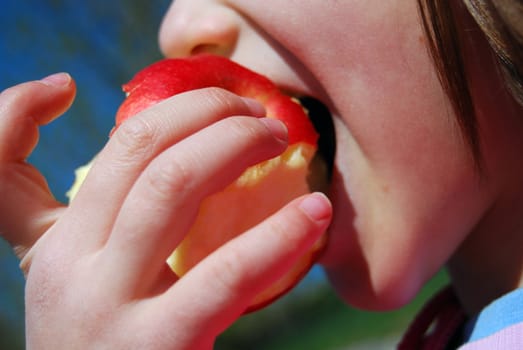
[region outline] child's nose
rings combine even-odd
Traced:
[[[167,57],[182,57],[204,52],[213,53],[228,56],[232,53],[238,39],[239,31],[239,22],[236,14],[231,10],[222,6],[206,0],[175,0],[164,18],[160,29],[159,38],[160,47],[163,53]]]

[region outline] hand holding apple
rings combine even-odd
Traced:
[[[279,119],[287,126],[289,147],[285,152],[278,156],[250,167],[236,180],[224,189],[205,198],[202,202],[196,218],[188,234],[168,259],[168,263],[177,276],[181,277],[208,255],[226,242],[258,224],[282,207],[291,200],[309,192],[313,189],[323,188],[327,182],[326,164],[316,155],[318,135],[306,112],[297,100],[281,93],[277,86],[266,78],[234,63],[226,58],[209,55],[202,55],[184,59],[166,59],[151,65],[141,71],[123,88],[128,95],[117,112],[114,132],[124,121],[151,106],[172,96],[185,92],[208,87],[220,87],[239,95],[255,99],[264,105],[268,117]],[[255,310],[266,305],[290,289],[306,274],[317,258],[327,238],[323,235],[308,253],[303,255],[289,272],[276,283],[258,295],[252,302],[247,311]],[[70,193],[72,197],[90,168],[83,167],[76,171],[79,179]]]
[[[222,90],[205,89],[178,95],[145,111],[120,127],[97,156],[81,189],[68,207],[54,201],[41,175],[23,159],[35,147],[26,134],[36,135],[38,125],[56,117],[68,107],[74,94],[74,85],[70,79],[67,85],[58,87],[36,82],[22,84],[1,95],[2,105],[0,129],[7,137],[1,138],[3,191],[6,207],[1,223],[15,243],[34,245],[24,259],[27,274],[26,291],[26,338],[28,348],[79,348],[94,347],[115,348],[180,349],[211,348],[215,338],[250,306],[256,294],[268,287],[317,241],[329,223],[331,211],[328,201],[319,194],[306,195],[292,201],[260,224],[216,249],[178,281],[164,261],[186,234],[199,207],[199,200],[230,184],[247,167],[280,154],[288,144],[281,137],[286,133],[277,122],[270,127],[259,106]],[[193,176],[187,178],[176,172],[164,177],[174,161],[184,165]],[[11,133],[17,123],[29,127],[22,133]],[[188,190],[176,193],[160,190],[168,187]],[[176,118],[176,123],[166,123],[165,115]],[[34,111],[45,111],[36,121]],[[30,184],[34,174],[38,180],[36,186]],[[215,147],[216,142],[224,146],[222,151]],[[193,159],[205,160],[203,167]]]

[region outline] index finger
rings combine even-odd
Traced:
[[[127,120],[117,129],[106,146],[98,155],[84,183],[70,206],[77,227],[84,227],[90,230],[88,235],[78,232],[78,249],[96,249],[105,243],[110,233],[109,230],[113,225],[129,192],[146,167],[161,153],[166,149],[207,126],[232,115],[247,115],[260,117],[263,112],[259,107],[227,91],[212,88],[193,91],[175,96],[157,104]],[[103,211],[99,210],[103,205]]]
[[[27,82],[6,89],[0,95],[0,162],[23,161],[29,156],[35,146],[38,139],[38,127],[49,122],[60,115],[68,109],[72,103],[76,90],[74,82],[67,73],[58,73],[38,81]]]

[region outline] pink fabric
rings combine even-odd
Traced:
[[[465,344],[458,349],[460,350],[523,350],[523,322],[508,327],[485,338],[469,343]]]

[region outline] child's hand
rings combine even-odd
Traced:
[[[33,150],[38,140],[38,127],[49,122],[64,112],[72,103],[76,89],[73,81],[68,74],[56,74],[42,80],[24,83],[7,89],[0,94],[0,235],[11,244],[20,259],[24,258],[27,252],[38,239],[56,220],[63,209],[62,205],[56,201],[50,192],[45,179],[36,169],[25,161]]]
[[[204,260],[178,282],[166,267],[165,259],[182,239],[190,226],[201,199],[232,181],[248,166],[282,152],[286,146],[285,131],[278,122],[259,118],[233,116],[262,116],[263,109],[223,90],[207,89],[179,95],[157,105],[124,123],[97,157],[82,187],[69,208],[59,210],[60,216],[54,224],[49,220],[41,230],[48,229],[34,247],[26,285],[27,343],[29,348],[192,349],[212,348],[215,337],[238,317],[256,294],[280,277],[317,239],[325,229],[331,216],[331,208],[325,197],[316,194],[295,200],[272,217],[224,246]],[[26,197],[11,213],[26,221],[41,217],[50,207],[57,211],[58,205],[31,204],[31,197]],[[16,220],[8,225],[10,237],[17,236],[18,228],[30,232],[36,224],[16,224]],[[22,140],[11,137],[9,143],[2,141],[5,150]],[[22,162],[27,151],[20,157],[10,157]],[[35,207],[25,214],[24,206]]]

